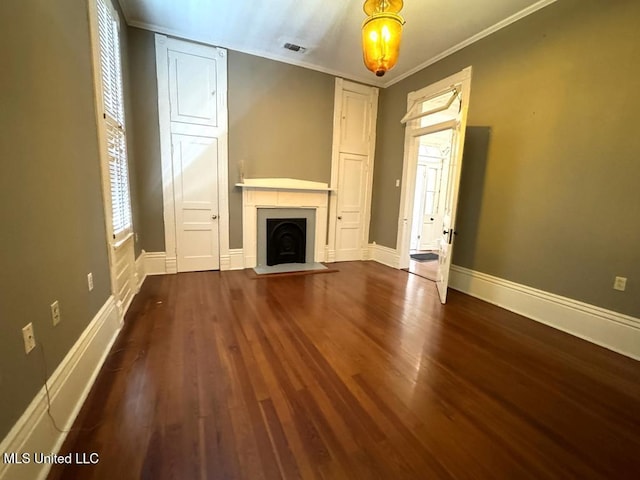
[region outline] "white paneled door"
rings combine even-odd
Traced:
[[[368,238],[372,182],[373,156],[375,141],[375,125],[377,113],[378,90],[374,87],[365,86],[337,78],[334,106],[334,127],[331,184],[328,257],[330,261],[352,261],[365,259],[368,254]]]
[[[336,241],[336,261],[361,260],[364,237],[364,224],[368,162],[368,155],[341,154],[339,163],[337,206]]]
[[[419,246],[419,250],[431,250],[437,248],[440,232],[441,215],[438,209],[438,199],[440,187],[441,169],[441,165],[424,165],[425,183],[424,202],[422,208],[422,221]]]
[[[218,151],[217,138],[173,134],[172,139],[176,228],[177,252],[177,267],[179,272],[219,269],[218,187],[217,175]]]
[[[159,94],[159,105],[163,167],[163,192],[165,212],[165,240],[167,252],[168,271],[184,272],[221,269],[221,252],[228,251],[228,218],[224,218],[227,208],[227,169],[226,50],[172,39],[157,35],[156,40]]]

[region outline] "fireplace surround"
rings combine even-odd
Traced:
[[[243,183],[235,184],[243,189],[243,244],[244,268],[252,268],[258,265],[258,210],[279,209],[295,210],[287,218],[307,218],[307,235],[306,258],[307,262],[324,262],[327,231],[327,220],[329,188],[326,183],[284,178],[270,178],[266,179],[245,179]],[[305,211],[313,212],[313,219],[306,217]],[[309,245],[309,236],[313,239],[313,246]],[[312,225],[313,223],[313,234],[309,234]],[[263,265],[266,265],[266,252]]]
[[[315,209],[307,208],[285,208],[275,207],[264,208],[257,208],[257,266],[270,266],[282,263],[309,263],[314,262],[315,230]],[[279,246],[274,244],[279,240],[292,243],[286,249],[287,245],[279,245],[282,255],[278,262],[269,259],[269,246],[275,249]],[[302,246],[304,251],[301,255],[292,260],[293,250],[299,253]],[[270,223],[272,230],[278,227],[277,238],[274,238],[273,232],[269,229]],[[303,245],[298,244],[298,240],[303,240]],[[299,230],[294,227],[296,224]],[[286,252],[282,250],[283,246]],[[299,233],[300,237],[296,238]]]

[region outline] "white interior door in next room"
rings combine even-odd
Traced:
[[[226,107],[224,103],[225,79],[220,76],[226,73],[226,58],[218,55],[216,49],[202,46],[187,46],[177,51],[170,46],[168,50],[168,64],[172,170],[175,217],[175,244],[177,268],[178,272],[220,269],[219,186],[219,165],[221,155],[226,155]]]

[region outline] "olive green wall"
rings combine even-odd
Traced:
[[[634,316],[640,316],[640,173],[638,124],[640,61],[640,1],[561,0],[446,58],[381,92],[370,240],[395,248],[400,190],[393,183],[402,173],[404,129],[399,122],[405,111],[407,94],[472,65],[473,69],[468,126],[490,127],[490,138],[475,140],[486,143],[486,154],[465,156],[454,259],[457,265]],[[612,290],[615,275],[629,277],[626,293]]]
[[[333,108],[335,77],[323,73],[230,50],[228,64],[229,145],[230,225],[230,248],[242,248],[242,191],[233,185],[239,181],[238,164],[244,162],[245,178],[283,177],[330,183],[333,118]]]
[[[132,92],[129,116],[133,133],[129,139],[129,155],[134,157],[130,163],[132,190],[132,197],[135,193],[138,212],[134,209],[134,221],[140,247],[149,252],[165,252],[164,238],[162,184],[158,111],[158,101],[154,33],[131,27],[126,30],[128,34],[128,60],[127,64]]]
[[[4,437],[43,385],[43,361],[39,348],[25,355],[21,329],[29,322],[33,323],[36,340],[43,346],[48,370],[51,374],[110,295],[105,222],[102,199],[87,8],[87,3],[74,0],[0,1],[0,56],[4,69],[0,79],[0,157],[2,164],[0,179],[0,221],[2,225],[0,276],[0,439]],[[50,303],[59,300],[62,320],[54,329],[50,316]],[[86,276],[91,271],[94,277],[94,290],[88,293]]]
[[[242,248],[242,191],[234,185],[240,181],[239,163],[243,163],[246,178],[288,177],[329,183],[330,178],[333,112],[334,76],[234,51],[228,51],[229,169],[230,248]],[[136,139],[134,148],[136,160],[132,169],[136,172],[138,193],[143,213],[138,229],[143,249],[150,251],[164,251],[163,207],[158,123],[154,33],[130,27],[129,31],[131,80],[134,93],[133,114]]]

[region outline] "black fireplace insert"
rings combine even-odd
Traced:
[[[305,263],[306,259],[306,218],[275,218],[266,220],[267,254],[267,265],[271,266],[286,263]]]

